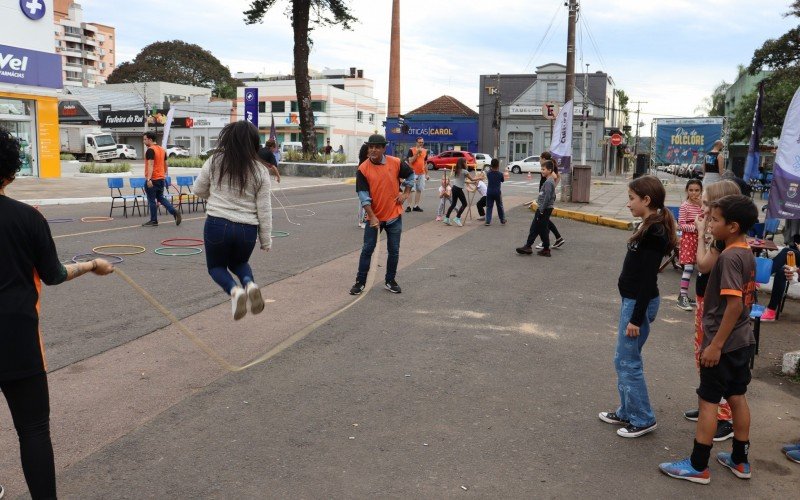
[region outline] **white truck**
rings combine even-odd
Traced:
[[[60,148],[62,154],[71,154],[80,161],[99,161],[104,160],[110,163],[116,156],[116,142],[111,134],[106,132],[102,132],[99,128],[90,126],[78,125],[60,125]]]

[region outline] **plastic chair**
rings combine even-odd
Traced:
[[[149,206],[145,189],[146,181],[145,177],[139,177],[133,178],[129,178],[129,184],[132,189],[134,200],[134,204],[132,209],[132,213],[134,208],[138,210],[139,215],[141,216],[141,208],[144,207],[144,212],[147,216],[149,212]],[[138,203],[141,198],[141,207]]]
[[[753,290],[753,295],[754,301],[752,305],[749,317],[753,322],[753,330],[755,341],[755,347],[753,356],[750,365],[753,369],[755,356],[759,354],[760,334],[760,325],[761,317],[766,310],[766,306],[757,303],[757,290]],[[756,257],[755,282],[766,285],[769,281],[772,273],[772,260],[767,258]]]
[[[178,194],[178,202],[179,210],[181,210],[185,199],[190,211],[191,211],[193,206],[196,212],[201,202],[205,209],[205,200],[202,200],[192,193],[192,189],[194,181],[193,176],[178,176],[176,180],[179,191]],[[184,187],[186,191],[184,193]]]
[[[121,190],[124,186],[124,180],[120,177],[109,177],[107,180],[107,184],[110,190],[111,198],[112,199],[111,206],[109,213],[109,217],[111,217],[114,209],[123,208],[123,216],[127,218],[127,204],[128,200],[136,199],[131,195],[122,195]],[[121,200],[124,205],[120,206],[115,204],[116,200]]]
[[[763,238],[766,239],[774,240],[774,237],[778,229],[780,223],[780,219],[774,218],[769,218],[765,220]]]
[[[679,216],[679,207],[677,206],[669,206],[665,207],[668,208],[672,213],[675,220],[677,221]]]

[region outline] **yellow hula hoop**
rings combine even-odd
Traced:
[[[81,217],[81,222],[89,223],[100,222],[105,222],[112,221],[115,219],[112,217]]]
[[[111,245],[103,245],[93,248],[92,252],[99,255],[107,255],[111,256],[126,255],[134,255],[143,253],[147,250],[145,247],[137,245],[123,244],[115,244]],[[104,249],[108,249],[111,248],[133,248],[137,251],[125,252],[121,252],[115,251],[113,252],[103,251]]]

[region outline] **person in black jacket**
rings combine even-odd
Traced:
[[[0,128],[0,263],[0,321],[4,329],[0,337],[0,388],[8,404],[19,439],[22,467],[32,499],[56,498],[55,470],[49,423],[49,397],[44,350],[39,327],[39,307],[41,283],[56,285],[90,272],[100,275],[113,273],[113,266],[102,258],[65,266],[60,263],[47,221],[37,209],[5,196],[5,189],[14,179],[21,166],[19,142],[7,130]]]
[[[634,217],[640,217],[642,222],[638,229],[628,241],[627,250],[618,284],[622,304],[620,312],[615,362],[620,400],[620,405],[615,411],[601,412],[598,417],[604,422],[625,426],[617,430],[619,437],[636,438],[656,429],[656,419],[650,403],[644,376],[641,352],[650,331],[650,325],[655,319],[659,305],[659,293],[657,285],[657,276],[662,259],[677,245],[676,224],[671,212],[664,205],[666,192],[659,179],[653,176],[642,176],[629,183],[628,194],[629,198],[628,207]]]

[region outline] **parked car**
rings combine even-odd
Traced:
[[[116,157],[120,159],[128,159],[137,160],[137,153],[134,147],[124,144],[116,144]]]
[[[190,157],[190,152],[186,149],[180,146],[172,144],[172,145],[168,144],[166,150],[167,157]]]
[[[216,150],[215,148],[212,148],[201,151],[199,155],[199,158],[204,159],[206,159],[214,154]]]
[[[690,174],[690,178],[693,178],[702,180],[704,176],[703,165],[699,163],[692,165],[692,170]]]
[[[481,170],[489,167],[492,160],[492,158],[490,155],[483,153],[474,153],[473,156],[475,157],[476,165],[476,169]]]
[[[475,158],[471,153],[464,151],[446,151],[438,155],[430,156],[428,158],[427,166],[429,170],[437,170],[441,168],[449,168],[454,167],[459,158],[465,158],[468,167],[476,168],[476,162]]]
[[[524,159],[511,162],[507,169],[513,173],[518,174],[525,172],[541,173],[540,156],[531,156]]]

